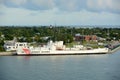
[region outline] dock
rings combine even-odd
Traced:
[[[0,52],[0,56],[12,56],[14,54],[11,52]]]
[[[116,51],[120,50],[120,45],[115,48],[109,51],[110,54],[111,52],[111,54],[116,52]]]

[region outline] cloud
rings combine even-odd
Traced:
[[[21,6],[25,4],[26,2],[27,4],[27,0],[10,0],[7,2],[9,2],[14,5],[17,6]]]
[[[102,11],[109,12],[120,13],[120,0],[87,0],[87,9],[91,11],[102,12]]]
[[[3,4],[8,7],[22,7],[26,2],[27,4],[27,0],[0,0],[0,3]]]
[[[23,8],[31,10],[51,10],[55,8],[59,9],[61,11],[72,11],[70,12],[85,10],[97,12],[107,12],[120,13],[120,0],[0,0],[0,4],[2,4],[8,7]]]
[[[69,11],[78,11],[82,10],[85,6],[85,4],[86,0],[55,0],[55,2],[57,6],[60,10]]]
[[[15,7],[19,8],[23,8],[33,10],[45,10],[52,9],[54,5],[54,4],[53,0],[0,0],[0,3],[3,4],[8,7],[13,7],[17,8]]]
[[[5,15],[5,13],[1,12],[0,11],[0,15]]]
[[[29,0],[24,6],[25,8],[35,10],[44,10],[53,9],[54,8],[54,4],[53,0]]]
[[[56,14],[57,9],[53,10],[54,11],[49,10],[41,11],[28,10],[20,8],[9,8],[5,7],[1,12],[3,12],[6,14],[4,15],[0,15],[0,25],[52,25],[50,24],[54,25],[55,21],[57,25],[118,25],[116,24],[120,25],[120,17],[119,19],[120,15],[119,14],[107,13],[96,13],[84,10],[83,10],[76,12],[69,12],[65,14],[64,13],[58,14]]]

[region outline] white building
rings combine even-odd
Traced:
[[[18,49],[16,48],[22,47],[23,48],[27,48],[28,46],[27,42],[18,42],[10,41],[6,41],[4,45],[5,50],[8,51],[14,51]]]

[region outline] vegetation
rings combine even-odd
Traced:
[[[64,44],[72,43],[74,40],[74,35],[78,33],[82,35],[96,35],[100,37],[105,38],[109,40],[116,40],[120,39],[120,28],[83,28],[73,27],[57,26],[58,27],[50,26],[35,26],[29,27],[23,26],[25,27],[17,26],[0,26],[0,51],[4,50],[3,48],[4,40],[11,40],[15,37],[16,37],[18,41],[23,42],[29,42],[44,43],[50,40],[56,41],[60,41],[60,40],[64,41]]]
[[[5,51],[4,47],[3,49],[4,41],[3,40],[0,40],[0,51]]]

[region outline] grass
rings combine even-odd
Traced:
[[[67,45],[65,46],[70,48],[73,47],[73,45],[77,45],[79,43],[75,42],[71,42],[73,43],[68,43],[64,44]]]

